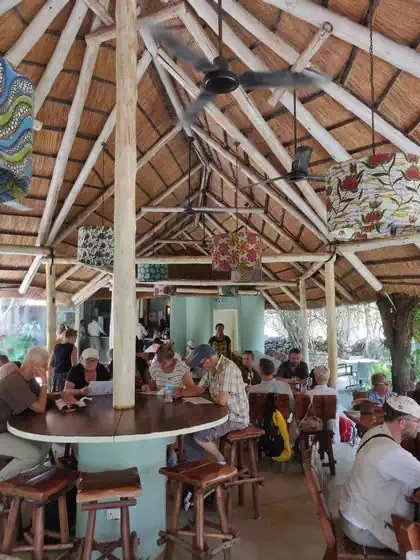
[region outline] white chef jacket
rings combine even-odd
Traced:
[[[92,322],[88,324],[88,328],[87,328],[89,336],[96,337],[100,336],[101,334],[105,335],[105,333],[98,322],[96,321],[92,321]]]
[[[420,486],[420,462],[410,453],[404,449],[395,441],[386,437],[377,437],[367,443],[358,453],[350,475],[342,489],[339,505],[340,512],[349,522],[358,527],[369,531],[383,544],[397,552],[399,551],[395,535],[385,524],[391,522],[391,514],[396,514],[413,520],[413,505],[407,502],[406,497],[411,495],[415,489]],[[385,423],[368,431],[361,441],[361,445],[377,434],[393,436]]]

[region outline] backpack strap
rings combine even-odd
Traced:
[[[390,436],[386,434],[376,434],[374,435],[363,443],[359,448],[356,453],[356,455],[360,452],[363,447],[372,440],[376,438],[386,438],[390,439],[396,443],[394,439]]]

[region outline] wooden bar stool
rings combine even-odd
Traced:
[[[46,467],[42,466],[23,473],[0,483],[0,494],[12,497],[9,515],[1,549],[3,553],[7,554],[19,552],[33,552],[33,560],[42,560],[46,551],[64,551],[58,558],[63,559],[69,555],[74,547],[74,542],[70,539],[67,514],[66,494],[76,483],[78,476],[77,472],[56,467]],[[20,519],[20,508],[22,500],[28,500],[32,505],[32,527],[31,532],[24,533],[26,544],[16,544],[16,536]],[[56,499],[58,503],[60,529],[59,533],[45,530],[44,524],[45,506]],[[44,544],[44,535],[60,542],[56,544]]]
[[[172,468],[161,468],[159,472],[167,477],[169,481],[176,481],[175,501],[168,529],[160,532],[159,544],[167,543],[165,552],[164,560],[172,560],[175,544],[191,553],[193,558],[208,559],[223,551],[225,560],[231,560],[231,548],[238,540],[236,532],[229,526],[224,495],[224,488],[227,482],[231,481],[237,474],[237,469],[230,466],[208,461],[193,461],[180,464]],[[194,516],[193,527],[187,527],[182,529],[178,527],[184,485],[194,487]],[[220,523],[216,524],[204,519],[204,494],[213,489],[215,490],[216,504]],[[221,546],[211,551],[205,540],[207,538],[218,539],[223,541]],[[193,537],[193,546],[180,537]],[[213,529],[212,532],[207,532],[203,529],[206,525]]]
[[[254,513],[254,519],[260,519],[259,486],[263,484],[265,476],[261,476],[258,471],[258,440],[266,432],[261,428],[251,426],[242,430],[230,432],[221,440],[221,452],[223,453],[226,442],[231,446],[229,461],[229,465],[236,468],[238,472],[237,479],[225,486],[238,486],[238,502],[240,506],[244,506],[245,498],[244,492],[246,483],[252,485]],[[229,520],[231,517],[231,500],[229,503]],[[247,465],[246,452],[248,449],[248,463]]]
[[[124,470],[89,473],[80,473],[77,498],[77,503],[82,504],[81,509],[88,512],[86,535],[81,548],[83,560],[90,560],[92,551],[96,550],[101,553],[100,559],[115,559],[113,552],[117,547],[122,547],[124,560],[134,560],[134,552],[137,546],[137,535],[133,531],[130,535],[129,507],[135,506],[137,502],[135,498],[141,494],[141,483],[137,467]],[[97,510],[121,509],[120,538],[114,542],[99,543],[94,540],[94,536]],[[99,500],[108,500],[104,502],[98,503]]]

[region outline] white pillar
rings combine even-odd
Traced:
[[[300,308],[301,318],[302,340],[302,344],[303,360],[307,363],[309,368],[309,338],[308,323],[307,308],[306,285],[305,281],[302,277],[299,284],[300,292]]]
[[[326,303],[327,325],[328,349],[328,365],[330,372],[330,387],[336,387],[337,377],[337,341],[336,318],[335,284],[335,272],[334,259],[325,264],[325,283]]]
[[[135,200],[136,161],[136,109],[137,95],[136,72],[137,43],[136,26],[136,0],[119,0],[116,4],[116,25],[117,29],[116,72],[117,77],[116,106],[116,146],[115,169],[115,203],[114,218],[115,240],[114,267],[114,282],[113,286],[115,307],[114,312],[114,388],[113,402],[114,408],[121,409],[133,408],[135,404],[135,337],[136,315],[135,241],[136,229]]]
[[[115,313],[114,290],[112,290],[111,307],[110,319],[109,340],[109,349],[113,349],[114,347],[114,340],[115,326]]]
[[[47,343],[47,349],[50,355],[53,351],[56,341],[56,279],[55,266],[50,263],[46,265],[46,292],[47,314],[47,319],[46,323],[47,329],[46,337]],[[50,390],[51,389],[53,380],[49,379]]]

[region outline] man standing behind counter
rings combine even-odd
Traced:
[[[18,414],[29,408],[36,413],[41,414],[45,412],[47,401],[47,387],[46,374],[48,366],[49,355],[46,349],[42,347],[32,347],[27,351],[20,369],[14,363],[8,363],[0,368],[0,455],[14,458],[0,472],[0,480],[5,480],[18,474],[34,466],[44,459],[49,446],[19,438],[7,432],[7,424],[13,414]],[[35,377],[39,377],[41,381],[41,386],[36,382]]]

